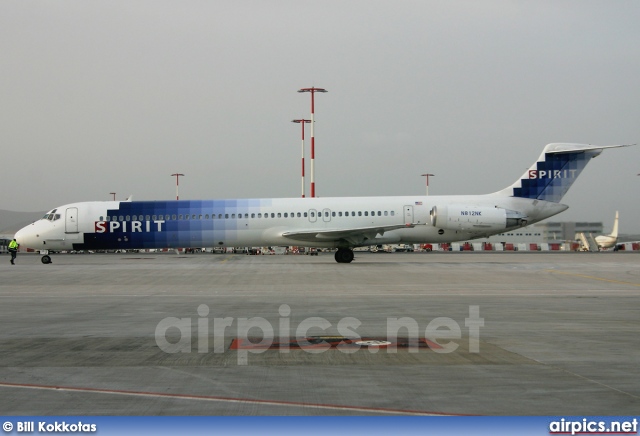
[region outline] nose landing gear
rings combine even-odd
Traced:
[[[47,254],[49,253],[48,250],[42,250],[41,249],[40,254],[43,254],[41,261],[43,264],[48,264],[52,263],[51,257]]]

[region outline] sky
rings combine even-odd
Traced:
[[[319,197],[342,196],[420,195],[426,191],[423,173],[431,173],[429,195],[484,194],[509,186],[529,168],[547,143],[568,142],[602,145],[640,143],[640,1],[538,1],[324,0],[262,0],[18,1],[0,0],[0,155],[5,170],[0,193],[0,210],[41,211],[78,201],[119,199],[160,200],[176,198],[175,173],[185,173],[180,180],[180,199],[300,197],[301,128],[290,120],[310,117],[310,95],[296,90],[313,86],[328,90],[315,98],[316,192]],[[605,151],[590,163],[562,201],[571,207],[552,221],[602,221],[607,232],[618,209],[621,233],[640,233],[640,145]],[[307,177],[310,153],[309,128],[306,133]]]

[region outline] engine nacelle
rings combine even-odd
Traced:
[[[445,205],[443,206],[434,206],[430,212],[432,225],[442,229],[484,232],[524,226],[527,224],[527,217],[518,212],[496,207],[484,207],[457,205]]]

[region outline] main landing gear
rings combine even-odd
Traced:
[[[352,249],[347,248],[338,248],[338,249],[335,254],[335,260],[339,263],[348,263],[352,262],[354,258],[354,254]]]

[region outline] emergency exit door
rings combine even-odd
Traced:
[[[413,206],[411,205],[405,205],[404,208],[404,224],[413,224],[414,220],[413,211]]]

